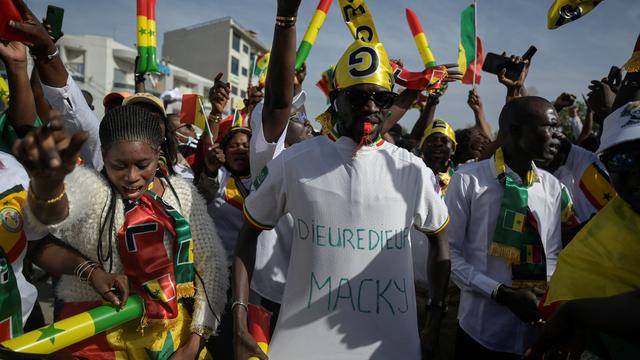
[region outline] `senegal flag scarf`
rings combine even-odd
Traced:
[[[455,171],[455,167],[452,161],[450,159],[448,163],[448,170],[442,173],[439,173],[436,175],[438,179],[439,184],[441,191],[441,197],[445,198],[444,197],[447,189],[451,179]]]
[[[11,264],[16,262],[27,246],[27,242],[23,227],[23,218],[22,211],[26,201],[27,193],[21,185],[17,185],[0,194],[0,342],[21,335],[23,331],[22,324],[22,299],[20,293],[20,289]]]
[[[118,249],[126,274],[139,294],[143,297],[145,304],[145,317],[142,323],[144,327],[146,319],[160,319],[164,320],[175,319],[178,315],[178,299],[185,297],[193,297],[195,293],[194,280],[193,253],[193,243],[189,224],[181,214],[154,193],[149,191],[136,202],[125,201],[125,219],[124,223],[118,232]],[[173,250],[174,258],[170,259],[163,242],[165,233],[169,233],[173,239]]]
[[[502,149],[498,148],[494,158],[497,178],[504,188],[499,215],[497,220],[492,243],[490,249],[490,255],[504,257],[511,266],[512,274],[512,287],[519,288],[546,287],[546,260],[537,222],[530,210],[528,204],[528,187],[536,180],[536,173],[531,169],[521,185],[507,173]]]
[[[10,262],[2,247],[0,247],[0,341],[7,340],[23,334],[22,322],[21,298],[15,275]]]

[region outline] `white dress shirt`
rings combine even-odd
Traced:
[[[451,224],[448,229],[448,233],[452,263],[452,278],[461,290],[461,297],[458,316],[462,329],[483,346],[494,351],[523,354],[535,338],[536,332],[534,328],[521,321],[505,306],[499,304],[491,299],[491,293],[500,284],[511,285],[511,269],[504,258],[488,255],[501,205],[501,201],[504,190],[496,177],[494,158],[467,165],[457,170],[449,185],[445,199],[450,214]],[[548,279],[553,273],[561,246],[561,183],[549,173],[534,167],[538,179],[528,188],[528,204],[539,225],[541,240],[545,250]],[[519,182],[521,178],[506,166],[507,173]]]
[[[86,165],[100,171],[103,165],[99,135],[99,122],[95,114],[89,107],[80,89],[71,76],[69,75],[65,86],[61,88],[57,88],[42,84],[43,92],[47,101],[53,109],[61,112],[64,125],[69,132],[73,134],[79,131],[88,131],[89,137],[81,149],[80,156]]]

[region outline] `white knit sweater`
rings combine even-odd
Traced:
[[[58,224],[47,226],[39,222],[27,206],[25,212],[25,225],[47,230],[69,244],[91,260],[97,261],[97,250],[100,227],[106,218],[110,200],[110,188],[105,178],[95,171],[84,167],[78,167],[65,178],[67,186],[67,195],[69,202],[69,216]],[[205,202],[193,185],[179,177],[173,176],[169,179],[181,201],[178,202],[173,193],[168,187],[164,192],[163,199],[181,213],[190,224],[194,246],[194,266],[203,279],[211,307],[219,319],[224,310],[227,297],[228,281],[228,272],[224,250],[216,232],[213,221],[208,214]],[[63,275],[60,280],[57,292],[59,297],[66,302],[96,301],[102,299],[88,283],[81,282],[73,276]],[[204,328],[215,331],[219,323],[209,307],[201,281],[195,276],[196,290],[194,311],[191,327],[192,331]],[[125,273],[117,249],[117,233],[124,221],[124,207],[121,195],[117,194],[114,225],[112,232],[113,265],[112,273]],[[168,254],[173,257],[172,243],[169,236],[165,236],[164,243]],[[109,232],[105,231],[103,235],[103,249],[106,253]]]

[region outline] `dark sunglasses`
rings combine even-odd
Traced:
[[[177,130],[185,127],[190,130],[193,130],[193,125],[191,124],[183,124],[179,126],[174,130]]]
[[[358,108],[363,106],[367,104],[369,100],[372,100],[378,107],[383,109],[388,108],[392,106],[394,101],[398,94],[390,91],[366,91],[353,89],[349,89],[344,91],[346,96],[347,96],[352,107]]]
[[[633,151],[633,152],[610,154],[612,155],[602,155],[601,159],[602,161],[610,172],[626,172],[631,171],[640,167],[640,151]]]

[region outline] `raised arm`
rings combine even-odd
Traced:
[[[493,139],[491,127],[486,118],[481,98],[476,89],[470,89],[467,103],[472,110],[474,114],[475,122],[475,127],[481,130],[489,139]]]
[[[26,47],[22,44],[18,42],[12,42],[8,43],[0,43],[0,56],[4,64],[7,73],[10,96],[10,105],[7,113],[9,122],[14,128],[18,136],[24,136],[27,132],[31,130],[37,117],[34,100],[29,81],[27,70],[27,62]]]
[[[81,157],[85,164],[99,170],[103,167],[100,145],[99,134],[99,122],[96,116],[87,104],[78,86],[67,71],[60,57],[59,52],[48,32],[22,0],[15,0],[17,8],[26,22],[9,22],[11,27],[26,37],[33,53],[35,64],[41,80],[44,96],[53,109],[61,113],[64,125],[72,135],[80,131],[85,131],[89,133],[89,138],[81,150]]]
[[[278,0],[277,15],[271,52],[266,82],[265,101],[262,117],[265,140],[269,142],[275,142],[279,137],[286,127],[290,115],[292,101],[294,94],[295,60],[296,52],[296,34],[295,21],[301,0]]]
[[[53,40],[46,29],[22,0],[14,0],[15,4],[25,21],[26,22],[18,22],[10,21],[9,26],[25,35],[30,43],[36,66],[38,70],[42,83],[46,85],[59,88],[65,86],[67,82],[68,73],[58,53],[58,50]]]
[[[34,66],[31,73],[30,82],[36,109],[37,114],[43,124],[47,124],[49,122],[49,118],[48,118],[51,108],[49,104],[46,100],[37,68]]]
[[[510,59],[512,63],[516,64],[523,63],[525,64],[517,80],[512,80],[506,77],[506,69],[503,69],[498,75],[498,81],[502,84],[507,88],[506,102],[507,102],[514,98],[518,97],[527,96],[526,89],[524,85],[529,70],[530,64],[530,60],[523,60],[520,56],[511,55]],[[503,51],[503,56],[507,55]]]
[[[425,106],[420,112],[420,116],[414,125],[411,132],[411,138],[418,143],[421,139],[423,135],[425,130],[433,121],[435,117],[435,113],[437,106],[439,103],[439,95],[434,95],[429,96]]]
[[[63,126],[60,116],[57,114],[52,116],[52,120],[48,126],[39,128],[36,132],[29,133],[22,139],[16,141],[13,150],[16,157],[27,171],[31,179],[28,199],[28,203],[35,217],[42,223],[46,225],[57,223],[65,219],[68,215],[69,207],[64,179],[75,167],[80,148],[87,139],[87,134],[83,132],[78,132],[71,137]]]

